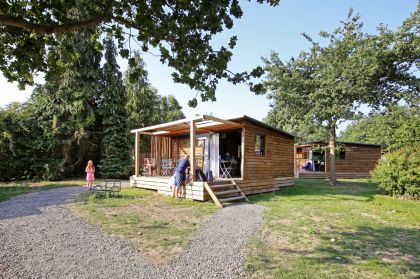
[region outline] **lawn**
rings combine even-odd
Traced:
[[[273,193],[251,196],[250,200],[254,203],[263,205],[267,207],[262,227],[248,249],[246,264],[247,270],[256,278],[420,278],[420,202],[403,200],[382,195],[376,185],[369,183],[365,180],[341,180],[338,186],[331,186],[324,180],[299,179],[295,186]]]
[[[51,181],[35,182],[31,183],[23,182],[14,182],[0,183],[0,202],[11,198],[18,195],[44,190],[48,190],[53,188],[66,187],[77,186],[82,185],[86,185],[86,181],[80,180],[68,180],[66,181],[56,181],[58,182]]]
[[[136,188],[123,188],[118,198],[100,198],[90,193],[86,193],[75,203],[69,205],[70,209],[84,220],[97,225],[105,232],[115,237],[127,240],[152,262],[159,265],[168,263],[178,255],[192,239],[196,231],[217,209],[213,203],[207,202],[197,202],[189,200],[180,200],[158,194],[154,191]]]

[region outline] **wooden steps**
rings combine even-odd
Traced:
[[[221,199],[218,200],[221,202],[225,202],[237,200],[241,200],[245,198],[241,196],[236,196],[238,197],[233,197]]]
[[[240,193],[240,190],[236,189],[232,189],[234,190],[219,191],[216,192],[217,195],[221,195],[233,193]]]
[[[236,182],[232,180],[230,181],[222,181],[208,182],[204,183],[205,188],[216,205],[220,208],[224,207],[224,203],[234,201],[240,200],[244,200],[249,201],[243,192],[236,183]]]

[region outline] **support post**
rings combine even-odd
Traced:
[[[241,177],[243,179],[245,179],[245,172],[244,174],[245,168],[245,141],[246,139],[245,134],[246,130],[245,126],[242,127],[241,136],[241,167],[240,165]]]
[[[141,155],[140,150],[141,152],[140,141],[140,136],[139,132],[136,132],[135,135],[135,176],[138,177],[140,173],[139,172],[140,163],[141,159]]]
[[[299,171],[297,163],[297,153],[296,155],[297,151],[296,144],[292,145],[294,146],[293,154],[294,162],[294,176],[299,177]]]
[[[195,177],[194,178],[195,170],[195,127],[196,129],[194,120],[193,119],[190,123],[190,175],[191,181],[190,179],[190,184],[191,186],[194,181]]]

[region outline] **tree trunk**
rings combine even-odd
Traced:
[[[335,154],[336,156],[336,125],[335,121],[332,121],[329,130],[329,172],[330,184],[335,185],[336,185],[337,181],[336,176],[336,167],[335,163],[336,159]]]

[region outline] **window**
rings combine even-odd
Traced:
[[[260,134],[256,134],[255,139],[255,154],[257,155],[264,156],[265,154],[265,135]]]
[[[338,160],[345,160],[346,154],[347,153],[343,150],[340,150],[338,154]]]

